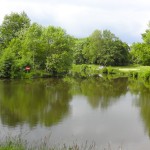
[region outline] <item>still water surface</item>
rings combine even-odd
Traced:
[[[21,134],[23,138],[27,140],[29,144],[38,143],[46,137],[49,144],[64,144],[62,143],[71,144],[73,143],[84,144],[87,140],[89,144],[93,142],[96,144],[96,148],[99,149],[109,148],[110,144],[112,149],[118,149],[120,146],[127,150],[150,150],[150,141],[149,137],[150,133],[150,86],[149,86],[137,81],[130,81],[126,78],[120,78],[113,80],[104,80],[100,78],[88,79],[69,79],[65,80],[56,78],[54,79],[18,80],[0,80],[0,136],[1,140],[4,140],[6,136],[16,136]]]

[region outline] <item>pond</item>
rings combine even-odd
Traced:
[[[150,86],[139,81],[131,81],[127,78],[119,78],[111,80],[105,80],[101,78],[79,79],[64,79],[53,78],[49,79],[19,80],[0,80],[0,139],[3,140],[9,136],[15,137],[20,134],[24,140],[25,139],[29,145],[38,144],[41,140],[46,140],[48,144],[57,145],[66,144],[71,145],[74,143],[81,145],[94,143],[96,149],[102,150],[111,148],[116,150],[120,147],[127,150],[149,150],[150,146]]]

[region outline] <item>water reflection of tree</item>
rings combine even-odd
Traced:
[[[81,94],[85,96],[87,96],[88,101],[93,108],[96,108],[100,106],[103,108],[106,108],[118,99],[121,95],[126,94],[127,90],[128,81],[127,78],[119,78],[108,81],[109,80],[104,80],[100,78],[89,78],[91,79],[80,80],[75,82],[73,87],[72,92],[77,94]]]
[[[130,91],[136,95],[138,95],[137,99],[136,100],[136,104],[139,108],[140,110],[140,114],[144,124],[145,124],[146,133],[147,131],[150,138],[150,86],[149,82],[148,85],[146,82],[132,81],[129,85]]]
[[[0,84],[0,111],[1,119],[2,123],[11,126],[15,126],[18,124],[28,123],[31,127],[37,124],[38,123],[43,124],[47,126],[50,126],[57,123],[57,122],[61,121],[61,119],[68,115],[69,111],[69,100],[71,99],[71,95],[68,93],[69,89],[69,85],[61,80],[62,79],[51,79],[47,80],[26,80],[20,81],[22,80],[16,81],[1,81]]]

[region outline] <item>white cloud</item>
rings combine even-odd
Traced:
[[[0,0],[1,3],[0,8],[1,11],[0,16],[0,23],[2,22],[3,18],[6,14],[10,14],[12,12],[18,12],[25,11],[28,15],[32,21],[37,22],[43,25],[49,25],[60,26],[66,29],[68,33],[79,37],[83,37],[87,36],[92,33],[96,29],[109,29],[118,36],[124,41],[130,43],[140,41],[141,37],[141,33],[146,29],[149,21],[150,7],[150,0],[133,0],[135,1],[127,0],[69,0],[25,0],[27,1],[19,0]]]

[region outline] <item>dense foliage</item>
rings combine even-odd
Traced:
[[[20,77],[27,72],[25,69],[28,65],[31,71],[44,70],[53,76],[60,75],[64,74],[68,72],[72,64],[73,56],[72,52],[73,42],[73,38],[66,33],[62,28],[58,27],[48,26],[49,27],[44,27],[36,23],[30,24],[30,20],[24,12],[20,14],[14,13],[9,14],[11,15],[6,15],[2,24],[0,27],[0,42],[1,40],[0,47],[1,52],[0,63],[0,77],[4,77],[11,78]]]
[[[4,46],[2,47],[7,47],[9,43],[13,38],[18,37],[20,31],[24,29],[29,27],[30,25],[30,20],[26,14],[25,12],[24,12],[20,14],[16,13],[12,13],[9,15],[7,15],[5,16],[1,26],[0,27],[0,34],[1,34],[0,36],[2,45]]]
[[[113,66],[127,65],[129,61],[128,59],[129,57],[129,46],[125,43],[123,42],[112,33],[108,30],[101,31],[99,30],[95,30],[89,37],[84,39],[77,39],[74,48],[74,62],[77,64],[81,64],[85,63],[90,64],[98,64],[106,66],[112,65]]]
[[[143,42],[141,43],[134,43],[131,47],[131,55],[133,63],[137,64],[146,65],[150,65],[150,25],[149,23],[148,28],[142,35]]]
[[[108,30],[95,30],[89,37],[83,38],[75,38],[67,34],[64,29],[60,27],[56,27],[52,26],[44,27],[36,23],[30,23],[30,20],[25,12],[19,13],[11,13],[10,15],[6,15],[0,27],[0,55],[1,53],[0,62],[0,77],[15,78],[21,77],[28,72],[24,69],[28,66],[30,67],[30,72],[43,71],[48,74],[52,76],[64,75],[64,74],[68,73],[73,64],[94,64],[106,66],[122,66],[127,65],[132,62],[138,64],[146,65],[150,65],[150,24],[148,29],[142,35],[143,43],[134,43],[131,47],[131,52],[129,46],[121,40]]]

